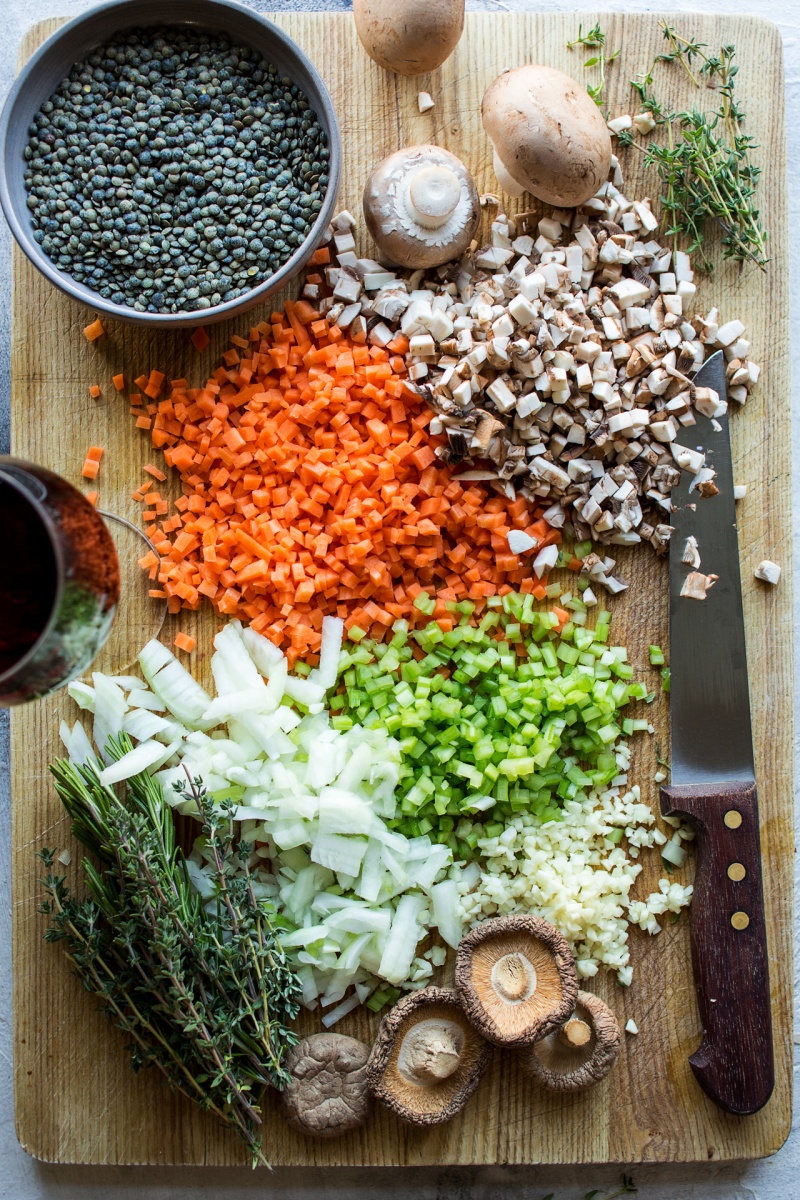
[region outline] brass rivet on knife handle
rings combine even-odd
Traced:
[[[774,1074],[768,960],[762,889],[757,795],[755,783],[742,781],[668,786],[660,791],[663,815],[689,818],[697,831],[697,859],[690,919],[690,934],[694,983],[703,1031],[701,1045],[688,1060],[699,1084],[714,1103],[737,1116],[755,1113],[766,1104],[773,1090]]]

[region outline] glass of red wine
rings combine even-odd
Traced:
[[[120,596],[120,569],[114,542],[101,516],[78,490],[48,469],[9,457],[0,457],[0,526],[11,546],[6,568],[0,575],[0,706],[7,707],[45,696],[81,674],[97,655],[110,633]]]

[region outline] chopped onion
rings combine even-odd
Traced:
[[[319,667],[312,674],[310,678],[327,691],[335,685],[338,675],[338,667],[344,633],[344,622],[341,618],[330,616],[323,617]]]
[[[325,1028],[330,1028],[362,1002],[357,992],[354,992],[351,996],[344,1000],[334,1009],[322,1017],[322,1023]]]
[[[181,721],[188,725],[200,728],[204,725],[203,716],[212,701],[205,691],[162,643],[153,638],[144,648],[139,656],[140,666],[154,693],[163,700],[170,712]]]
[[[142,742],[100,773],[100,782],[105,785],[115,784],[156,766],[161,765],[174,753],[178,746],[165,748],[161,743],[153,741]]]
[[[145,709],[134,708],[128,711],[123,718],[122,730],[138,741],[145,741],[151,739],[157,734],[170,728],[171,723],[158,715]]]
[[[424,897],[416,894],[410,894],[400,897],[380,963],[379,974],[391,983],[401,983],[407,978],[420,936],[419,918],[425,903]]]
[[[453,948],[457,947],[462,935],[462,922],[459,913],[459,891],[457,883],[451,879],[447,879],[431,887],[429,894],[433,910],[433,920],[442,938]]]

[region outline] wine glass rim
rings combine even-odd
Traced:
[[[0,456],[0,481],[9,485],[30,505],[45,528],[54,556],[56,572],[56,584],[52,605],[46,622],[40,634],[25,654],[10,667],[0,673],[0,689],[27,665],[53,630],[63,595],[65,584],[65,563],[63,551],[52,516],[41,502],[34,496],[8,471],[9,467],[15,468],[39,480],[31,470],[31,464],[11,456]]]

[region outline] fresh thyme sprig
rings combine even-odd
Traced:
[[[740,262],[751,261],[764,271],[769,260],[766,251],[767,235],[762,226],[755,196],[761,171],[751,160],[750,152],[756,145],[753,138],[743,131],[744,116],[735,94],[735,79],[738,71],[733,44],[722,46],[717,56],[707,52],[709,47],[694,39],[684,38],[664,21],[659,23],[670,49],[656,56],[649,70],[630,82],[642,106],[667,133],[666,143],[637,148],[645,154],[645,165],[655,165],[664,189],[661,199],[668,221],[668,234],[697,257],[702,270],[711,271],[714,265],[706,250],[706,237],[710,225],[720,230],[724,257]],[[709,112],[696,107],[675,113],[656,98],[653,88],[653,72],[657,63],[680,64],[698,90],[704,85],[718,97],[718,106]],[[625,130],[618,140],[621,146],[637,145]]]
[[[604,93],[606,80],[605,75],[606,67],[612,63],[620,53],[619,48],[608,56],[605,50],[606,36],[598,22],[585,36],[582,32],[582,25],[579,25],[579,35],[574,41],[567,43],[567,48],[571,50],[578,46],[582,46],[589,49],[595,49],[599,52],[585,60],[583,69],[599,68],[599,80],[595,85],[587,84],[587,92],[598,107],[602,107],[604,102]]]
[[[192,886],[186,862],[176,839],[173,815],[158,784],[146,773],[129,780],[126,802],[99,781],[100,763],[76,767],[64,760],[51,766],[56,788],[70,816],[74,835],[100,860],[100,867],[85,859],[83,865],[89,896],[84,901],[71,897],[64,878],[53,873],[54,852],[46,849],[40,853],[47,873],[43,883],[47,898],[40,909],[52,918],[45,939],[64,943],[68,959],[111,1021],[129,1035],[132,1067],[158,1066],[170,1084],[233,1127],[250,1149],[253,1165],[266,1162],[261,1143],[261,1094],[267,1083],[280,1087],[286,1082],[280,1059],[296,1038],[286,1024],[297,1014],[299,987],[276,938],[270,908],[255,896],[247,865],[247,850],[236,845],[231,807],[214,805],[198,779],[177,789],[184,800],[192,800],[202,821],[213,894],[204,902]],[[125,734],[108,746],[115,761],[133,747]]]

